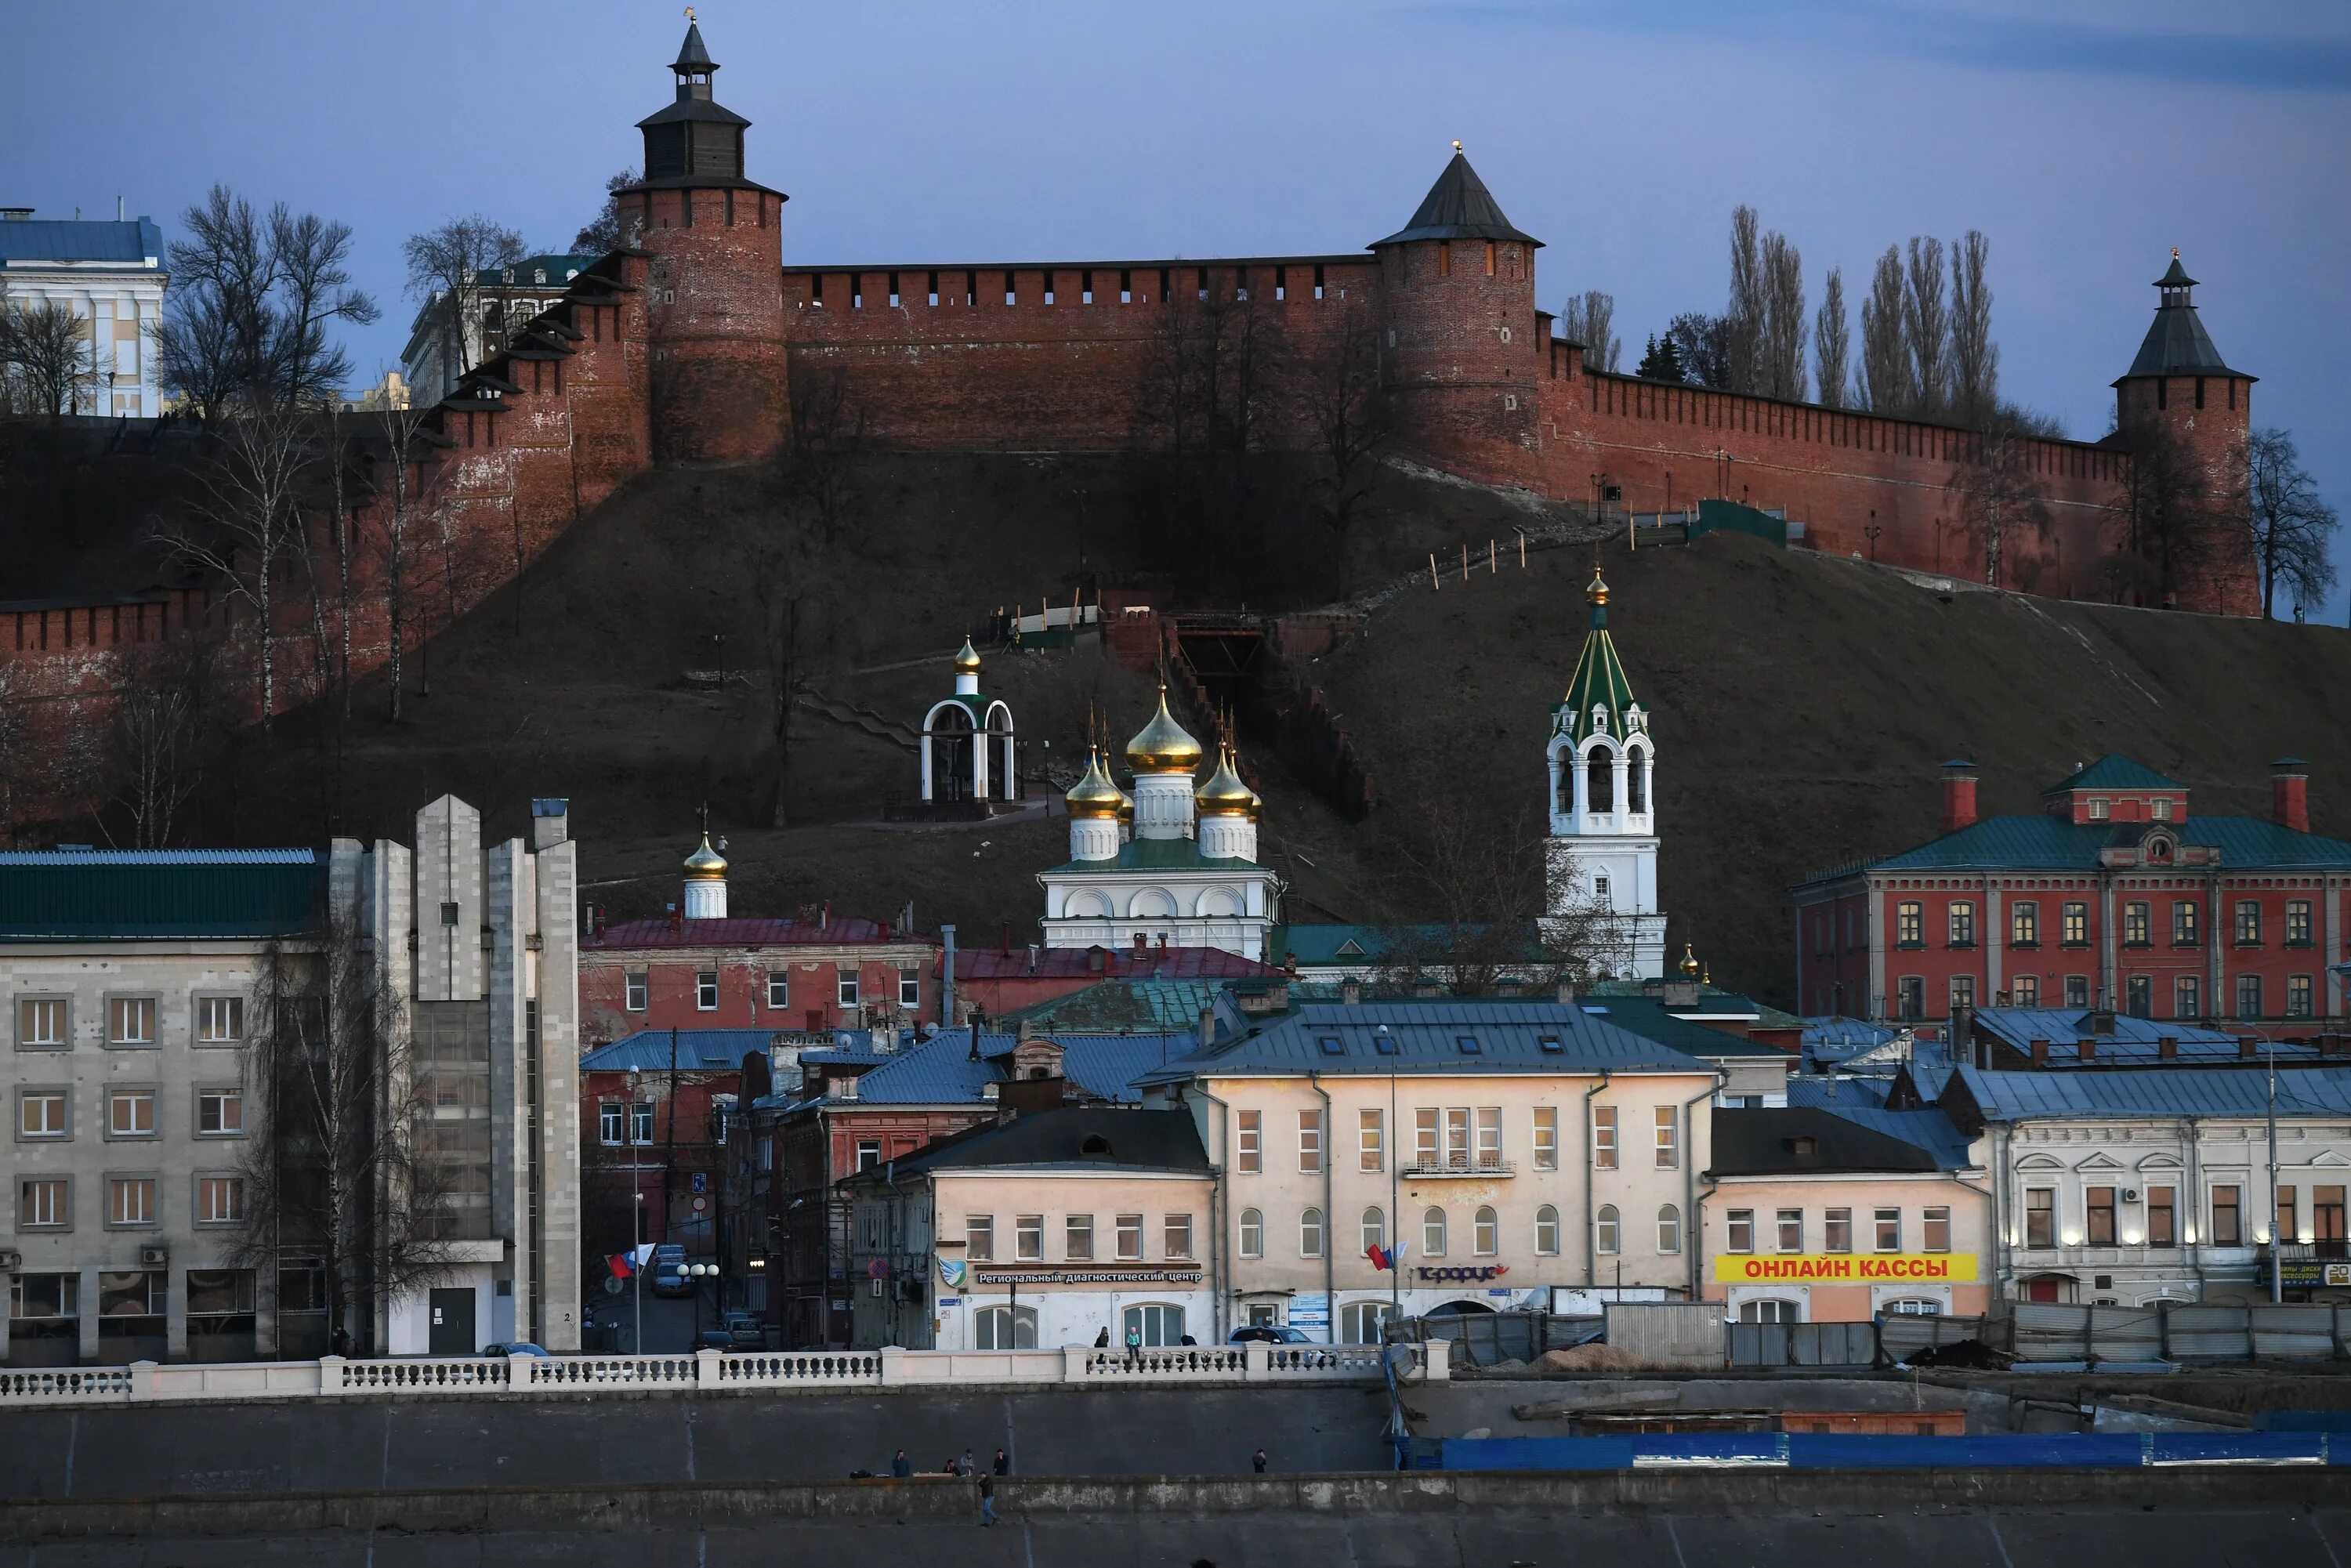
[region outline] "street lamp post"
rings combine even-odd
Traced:
[[[720,1270],[716,1265],[709,1263],[695,1263],[688,1266],[685,1271],[693,1284],[695,1307],[695,1348],[700,1348],[702,1329],[703,1281],[716,1281]]]
[[[632,1289],[632,1304],[633,1319],[632,1354],[642,1354],[643,1242],[643,1191],[636,1183],[632,1172],[633,1214],[631,1281]]]

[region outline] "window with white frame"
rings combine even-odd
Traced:
[[[841,967],[837,971],[837,1004],[843,1009],[854,1009],[860,1005],[859,973],[854,967]]]
[[[1929,1206],[1924,1208],[1922,1216],[1922,1249],[1930,1253],[1942,1253],[1950,1251],[1950,1209],[1949,1206]]]
[[[787,1009],[790,1005],[790,992],[789,974],[784,968],[768,970],[766,977],[767,1006],[772,1009]]]
[[[19,998],[16,1008],[17,1044],[21,1049],[65,1049],[68,1044],[69,1002],[67,998]]]
[[[107,1135],[113,1138],[150,1138],[156,1134],[156,1091],[151,1087],[111,1088],[108,1093]]]
[[[1603,1170],[1614,1170],[1618,1164],[1618,1135],[1617,1109],[1612,1106],[1596,1106],[1592,1113],[1593,1167]]]
[[[210,1175],[198,1176],[196,1184],[196,1223],[204,1225],[225,1225],[241,1223],[245,1218],[245,1182],[242,1176],[232,1175]]]
[[[1251,1207],[1241,1209],[1238,1218],[1238,1249],[1239,1256],[1245,1259],[1259,1259],[1263,1257],[1263,1219],[1260,1210]]]
[[[1532,1128],[1532,1165],[1536,1170],[1556,1170],[1558,1166],[1558,1112],[1555,1106],[1543,1105],[1533,1108],[1531,1119]]]
[[[1678,1253],[1681,1249],[1681,1228],[1680,1211],[1677,1206],[1669,1204],[1661,1207],[1657,1215],[1657,1251],[1662,1254]]]
[[[1614,1205],[1604,1205],[1596,1212],[1594,1221],[1593,1250],[1598,1255],[1617,1255],[1621,1249],[1621,1222],[1618,1209]]]
[[[1478,1256],[1493,1256],[1499,1253],[1499,1212],[1490,1206],[1483,1206],[1477,1209],[1473,1218],[1473,1253]]]
[[[1193,1216],[1189,1212],[1166,1214],[1164,1218],[1164,1243],[1165,1258],[1170,1260],[1190,1260],[1193,1257]]]
[[[629,971],[624,977],[624,1009],[632,1012],[643,1012],[647,1010],[649,1004],[649,977],[646,971]]]
[[[59,1176],[27,1177],[19,1182],[17,1220],[19,1229],[61,1229],[68,1227],[70,1213],[69,1178]]]
[[[1442,1207],[1432,1206],[1425,1209],[1422,1220],[1423,1230],[1422,1251],[1425,1258],[1440,1258],[1445,1256],[1447,1227],[1446,1213]]]
[[[1064,1258],[1071,1261],[1092,1261],[1094,1256],[1093,1217],[1090,1214],[1070,1214],[1065,1217]]]
[[[697,971],[695,981],[696,1010],[715,1012],[720,1006],[719,977],[716,971]]]
[[[1299,1253],[1301,1258],[1319,1258],[1322,1256],[1324,1242],[1324,1226],[1322,1210],[1311,1207],[1301,1211],[1299,1230]]]
[[[1044,1217],[1040,1215],[1024,1215],[1016,1217],[1016,1261],[1042,1261],[1044,1254]]]
[[[625,1116],[623,1103],[615,1098],[599,1101],[599,1131],[601,1143],[607,1146],[617,1146],[623,1144],[625,1136]]]
[[[119,1227],[149,1227],[157,1223],[157,1178],[151,1176],[112,1176],[108,1179],[108,1225]]]
[[[1239,1174],[1256,1174],[1261,1170],[1262,1146],[1261,1112],[1253,1110],[1236,1111],[1235,1152],[1235,1168]]]
[[[69,1091],[65,1087],[23,1089],[18,1092],[17,1113],[17,1136],[26,1139],[64,1139],[70,1135]]]
[[[1115,1260],[1122,1261],[1140,1261],[1144,1255],[1144,1215],[1136,1214],[1117,1214],[1114,1222]]]
[[[921,971],[916,967],[902,966],[898,972],[898,1002],[901,1007],[909,1009],[918,1009],[921,1004]]]
[[[1776,1249],[1782,1253],[1801,1253],[1803,1249],[1803,1217],[1802,1208],[1781,1208],[1776,1213]]]
[[[195,998],[196,1025],[195,1039],[198,1045],[234,1045],[243,1040],[244,998],[237,996],[205,996]]]
[[[1319,1109],[1301,1111],[1298,1114],[1298,1132],[1299,1170],[1302,1173],[1318,1173],[1322,1169],[1323,1151],[1323,1113]]]
[[[117,997],[109,998],[109,1044],[120,1047],[146,1047],[157,1044],[156,1019],[156,999],[151,997]]]
[[[995,1231],[994,1216],[990,1215],[967,1215],[965,1224],[967,1259],[972,1261],[993,1261]]]
[[[1725,1250],[1731,1253],[1751,1253],[1754,1249],[1754,1210],[1747,1208],[1727,1209],[1725,1216]]]
[[[1359,1221],[1360,1249],[1367,1255],[1371,1249],[1385,1247],[1386,1242],[1385,1221],[1384,1212],[1381,1207],[1374,1206],[1363,1209]]]
[[[1654,1166],[1659,1169],[1678,1169],[1679,1150],[1678,1111],[1675,1106],[1666,1105],[1654,1108]]]
[[[655,1106],[652,1099],[638,1100],[632,1109],[632,1143],[641,1145],[651,1145],[655,1140]]]
[[[1879,1207],[1875,1210],[1874,1224],[1876,1250],[1882,1252],[1898,1252],[1901,1249],[1901,1210],[1897,1207]]]
[[[1359,1170],[1367,1173],[1378,1173],[1384,1169],[1384,1112],[1375,1109],[1359,1111]]]
[[[1538,1207],[1535,1218],[1535,1250],[1539,1256],[1555,1256],[1561,1251],[1559,1210],[1553,1206],[1544,1205]]]

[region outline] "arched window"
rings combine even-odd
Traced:
[[[1346,1304],[1342,1310],[1342,1336],[1343,1343],[1353,1344],[1378,1344],[1382,1339],[1382,1326],[1393,1310],[1390,1301],[1364,1301]]]
[[[1323,1253],[1323,1215],[1322,1209],[1311,1207],[1302,1211],[1300,1220],[1299,1244],[1301,1256],[1306,1258],[1320,1258]]]
[[[1912,1315],[1942,1315],[1945,1307],[1940,1301],[1929,1298],[1893,1299],[1883,1302],[1879,1309],[1880,1314]]]
[[[1638,815],[1648,810],[1646,774],[1646,753],[1645,748],[1635,747],[1627,751],[1627,810]]]
[[[1619,1211],[1614,1205],[1601,1207],[1597,1212],[1594,1223],[1594,1252],[1601,1255],[1614,1255],[1619,1253],[1621,1229]]]
[[[1556,810],[1562,815],[1573,814],[1576,767],[1573,753],[1562,755],[1558,770],[1557,799]]]
[[[1385,1245],[1384,1212],[1378,1207],[1371,1207],[1363,1211],[1360,1223],[1362,1246],[1366,1250]]]
[[[1560,1252],[1560,1221],[1556,1207],[1547,1205],[1539,1207],[1535,1220],[1535,1249],[1538,1255],[1553,1256]]]
[[[1678,1253],[1681,1246],[1679,1212],[1677,1207],[1670,1204],[1660,1207],[1657,1217],[1657,1250],[1663,1254]]]
[[[1183,1340],[1185,1314],[1181,1307],[1172,1303],[1141,1303],[1123,1308],[1120,1340],[1123,1344],[1129,1331],[1137,1333],[1143,1347],[1179,1346]]]
[[[1587,756],[1587,810],[1594,814],[1613,813],[1614,803],[1613,755],[1608,747],[1600,746],[1593,748]]]
[[[1239,1256],[1248,1259],[1258,1259],[1263,1257],[1263,1223],[1261,1212],[1255,1208],[1246,1208],[1240,1212],[1238,1222]]]
[[[1739,1321],[1745,1322],[1795,1322],[1801,1321],[1801,1309],[1795,1301],[1779,1298],[1756,1298],[1740,1302],[1738,1312]]]
[[[974,724],[970,713],[958,703],[943,704],[934,715],[925,738],[930,755],[931,799],[940,801],[960,801],[973,799]]]
[[[1480,1207],[1475,1213],[1473,1223],[1473,1253],[1479,1256],[1493,1256],[1499,1252],[1499,1216],[1492,1207]]]
[[[980,1309],[975,1315],[975,1348],[984,1350],[1036,1349],[1037,1316],[1034,1309],[1023,1307],[1016,1310],[1006,1305]]]
[[[1447,1218],[1442,1207],[1431,1207],[1425,1210],[1423,1223],[1422,1252],[1426,1258],[1437,1258],[1444,1256],[1446,1249]]]

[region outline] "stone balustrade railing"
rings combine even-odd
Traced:
[[[1022,1385],[1308,1384],[1382,1380],[1384,1355],[1394,1355],[1400,1380],[1447,1380],[1448,1343],[1434,1340],[1425,1345],[1371,1346],[1250,1345],[1150,1348],[1134,1352],[1090,1347],[1008,1351],[845,1351],[728,1353],[707,1349],[686,1354],[514,1355],[358,1360],[329,1356],[315,1362],[167,1364],[141,1361],[125,1366],[0,1370],[0,1407],[209,1402],[366,1396],[557,1396],[617,1390],[681,1393]]]

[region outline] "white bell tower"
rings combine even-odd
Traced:
[[[1588,920],[1592,928],[1594,966],[1612,977],[1646,979],[1664,975],[1666,915],[1658,906],[1656,871],[1658,850],[1654,786],[1654,747],[1646,712],[1634,696],[1607,629],[1608,588],[1596,570],[1588,590],[1590,630],[1565,697],[1554,710],[1547,749],[1550,835],[1547,844],[1548,922],[1556,936]]]

